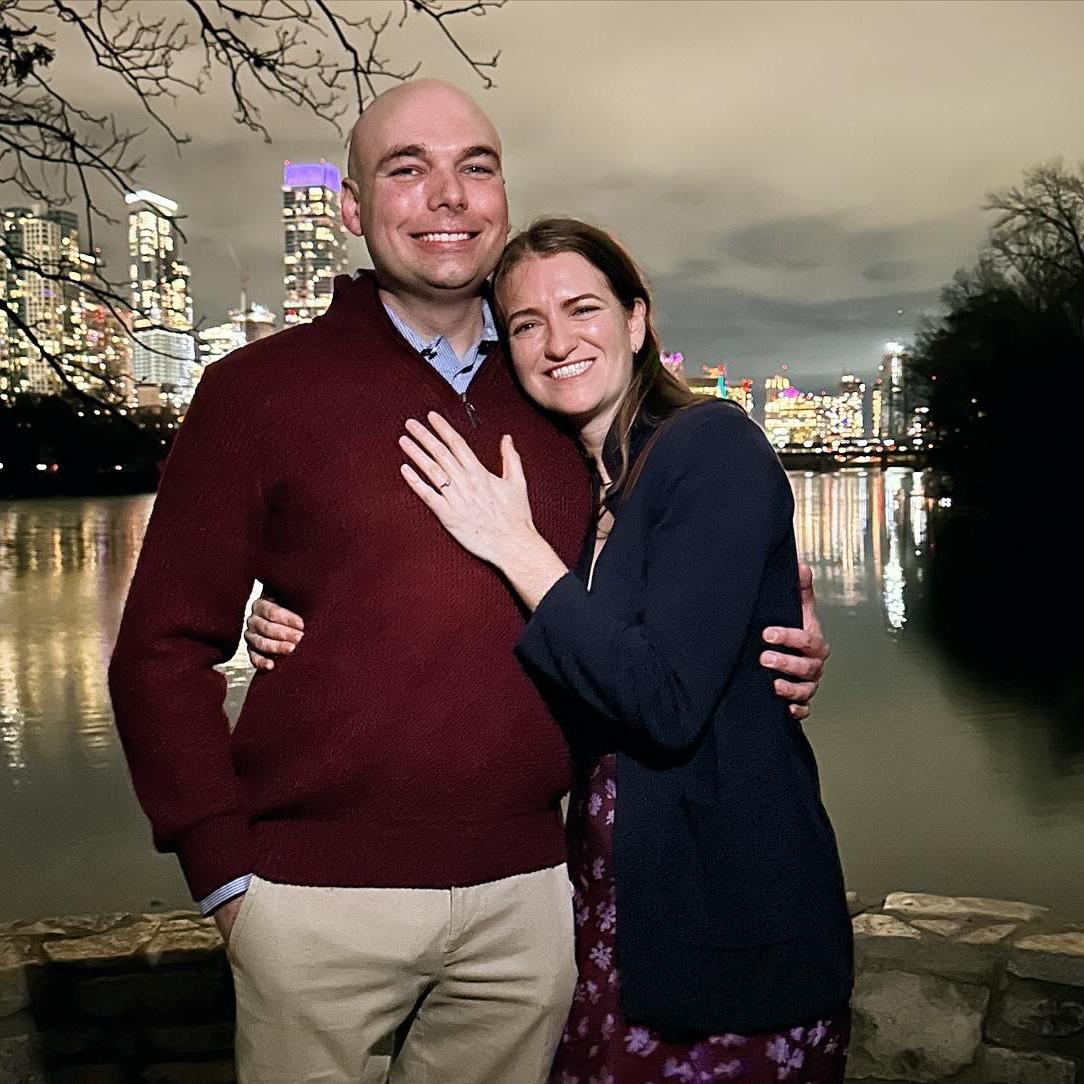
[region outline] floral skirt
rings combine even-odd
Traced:
[[[691,1044],[668,1043],[652,1030],[625,1022],[618,1003],[618,975],[614,960],[616,909],[612,862],[612,845],[616,790],[616,757],[611,753],[596,763],[587,786],[579,787],[570,812],[570,869],[574,890],[578,979],[570,1015],[552,1070],[550,1084],[705,1084],[717,1081],[741,1080],[751,1084],[786,1081],[792,1084],[837,1084],[843,1080],[849,1031],[849,1014],[822,1020],[774,1034],[752,1036],[727,1033],[705,1037]]]

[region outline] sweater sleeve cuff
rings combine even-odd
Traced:
[[[177,854],[193,900],[202,900],[221,887],[238,878],[252,873],[255,867],[255,858],[250,827],[246,818],[228,814],[208,819],[197,824],[182,837],[177,846]]]

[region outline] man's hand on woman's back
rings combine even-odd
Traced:
[[[261,670],[273,670],[275,655],[289,655],[301,641],[304,634],[304,621],[300,616],[285,608],[278,605],[264,595],[254,601],[245,628],[244,637],[248,646],[248,655],[253,666]]]
[[[775,693],[790,703],[790,712],[795,719],[806,719],[810,713],[809,703],[818,690],[830,649],[824,637],[816,611],[811,568],[802,562],[799,569],[803,626],[799,628],[768,627],[762,632],[766,642],[778,648],[796,651],[794,655],[785,650],[765,650],[759,660],[764,667],[784,675],[774,680]],[[304,636],[304,622],[301,617],[262,595],[254,603],[247,621],[244,635],[252,665],[261,670],[273,670],[275,656],[287,655],[294,651]]]

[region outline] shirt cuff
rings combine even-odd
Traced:
[[[251,873],[237,877],[197,902],[202,915],[208,915],[228,901],[246,892],[250,885],[252,878]]]

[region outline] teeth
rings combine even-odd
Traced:
[[[549,375],[553,378],[558,380],[576,376],[586,371],[591,365],[593,361],[583,361],[562,366],[551,371]]]
[[[423,241],[432,242],[449,242],[467,240],[470,236],[469,232],[457,232],[453,233],[447,232],[442,232],[438,233],[425,233],[420,236]]]

